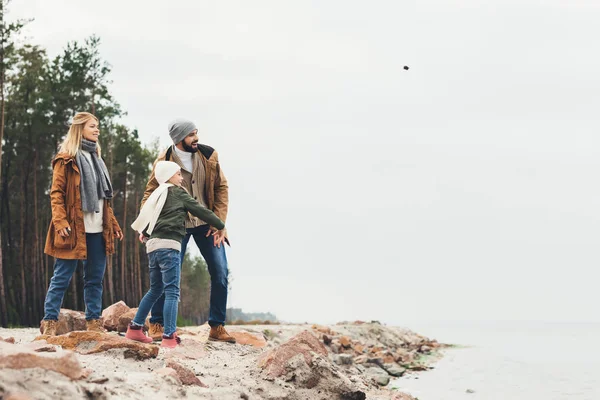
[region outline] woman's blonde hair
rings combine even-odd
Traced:
[[[83,128],[88,121],[94,118],[98,124],[99,120],[92,114],[87,112],[78,112],[73,118],[72,123],[66,136],[59,149],[59,153],[68,153],[71,157],[75,157],[81,146]],[[97,143],[98,156],[101,157],[101,148],[99,143]]]

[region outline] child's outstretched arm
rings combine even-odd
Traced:
[[[183,201],[184,207],[188,212],[205,222],[221,231],[225,226],[224,222],[216,216],[214,212],[201,205],[186,192],[182,190],[179,193]]]

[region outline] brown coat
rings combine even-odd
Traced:
[[[79,186],[80,182],[80,173],[74,158],[65,153],[59,153],[52,162],[53,170],[53,179],[50,193],[52,213],[52,217],[47,236],[44,253],[56,258],[67,259],[87,259],[87,251],[85,230]],[[113,254],[115,250],[115,232],[120,232],[121,230],[108,201],[104,201],[103,218],[103,237],[105,241],[107,255]],[[59,235],[58,231],[70,226],[71,232],[65,239]]]
[[[203,188],[206,202],[206,207],[213,212],[225,223],[228,211],[228,182],[220,166],[218,158],[218,153],[211,147],[204,145],[198,145],[199,151],[194,155],[199,156],[205,168],[205,183]],[[142,206],[151,194],[159,185],[155,177],[153,167],[141,204]],[[172,147],[161,153],[155,162],[155,164],[159,161],[173,161],[172,156]]]

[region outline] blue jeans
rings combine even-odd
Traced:
[[[219,247],[214,246],[213,236],[206,237],[209,227],[208,225],[204,225],[194,228],[188,229],[186,234],[182,241],[180,265],[182,263],[190,237],[193,237],[201,253],[207,264],[208,270],[211,277],[211,285],[209,319],[209,326],[225,325],[226,315],[227,299],[228,291],[228,268],[224,242],[219,249]],[[150,323],[156,323],[163,324],[163,309],[164,295],[154,304],[151,313]]]
[[[83,261],[84,270],[84,292],[85,314],[86,320],[92,320],[101,318],[102,306],[103,281],[106,265],[106,248],[102,233],[86,234],[87,259]],[[58,318],[63,299],[78,264],[79,260],[60,259],[55,259],[53,278],[51,280],[44,304],[44,320],[58,320]]]
[[[148,254],[149,258],[150,282],[150,288],[141,301],[137,313],[132,322],[138,325],[144,325],[147,316],[153,306],[155,306],[159,298],[163,299],[161,310],[161,315],[165,316],[164,335],[172,335],[176,330],[176,324],[178,309],[178,304],[180,293],[180,278],[181,274],[180,261],[180,252],[172,249],[158,249]]]

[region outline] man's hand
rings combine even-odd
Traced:
[[[216,247],[220,248],[222,243],[223,243],[225,238],[225,234],[224,230],[215,230],[214,228],[210,228],[206,235],[206,237],[208,237],[213,234],[213,245]]]
[[[123,231],[115,231],[114,233],[115,237],[121,241],[123,240],[124,236],[122,232]]]
[[[139,240],[141,243],[145,243],[147,238],[145,236],[143,233],[140,233],[139,236]]]

